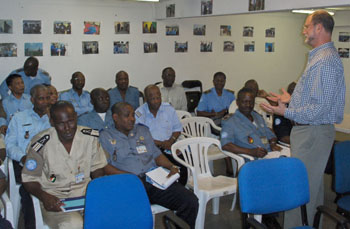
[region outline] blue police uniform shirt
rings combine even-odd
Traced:
[[[112,107],[115,103],[122,102],[126,102],[130,104],[134,109],[135,111],[139,106],[139,92],[138,88],[131,86],[130,85],[127,89],[125,96],[125,100],[124,101],[117,87],[114,88],[108,91],[110,98],[110,107]]]
[[[156,146],[148,128],[145,126],[138,124],[137,123],[127,136],[119,131],[114,127],[105,129],[101,131],[99,139],[101,144],[105,151],[109,153],[108,163],[121,170],[129,172],[138,175],[143,174],[150,170],[150,168],[155,167],[156,165],[155,159],[161,154],[160,150]]]
[[[152,136],[156,140],[163,141],[167,140],[171,137],[173,132],[182,132],[182,125],[178,117],[174,108],[168,103],[162,103],[158,110],[156,117],[150,112],[147,102],[138,108],[135,112],[136,123],[141,123],[149,128]]]
[[[22,94],[21,98],[19,99],[18,99],[11,93],[9,96],[4,99],[3,99],[2,103],[4,110],[6,114],[6,119],[2,117],[0,117],[0,126],[6,125],[7,126],[9,122],[13,115],[17,112],[23,111],[24,110],[33,108],[33,105],[30,98],[31,98],[30,95],[26,94]]]
[[[7,156],[16,161],[20,161],[21,158],[26,155],[26,149],[32,138],[38,133],[51,127],[50,124],[49,119],[47,115],[41,117],[32,109],[28,109],[21,112],[16,113],[12,118],[9,124],[5,138]]]
[[[112,118],[112,114],[110,110],[107,111],[105,116],[105,120],[102,120],[102,119],[98,113],[94,110],[93,110],[78,117],[78,125],[90,127],[90,128],[99,130],[100,131],[104,129],[104,128],[113,127],[114,125],[113,119]]]
[[[224,88],[221,96],[218,96],[217,92],[216,92],[215,88],[211,88],[211,89],[203,93],[200,100],[198,105],[197,108],[198,111],[212,112],[213,109],[215,112],[219,112],[230,107],[230,104],[235,100],[235,96],[233,92],[225,89]]]
[[[265,144],[262,142],[262,138],[266,137],[268,141],[269,140],[276,137],[273,133],[267,126],[263,118],[256,112],[252,111],[251,116],[252,114],[254,120],[254,124],[245,116],[237,109],[235,113],[230,117],[226,120],[222,120],[221,141],[221,145],[223,146],[229,143],[232,143],[240,147],[245,148],[251,149],[261,147],[265,149],[269,152],[271,149],[269,143]]]
[[[24,93],[29,94],[32,87],[39,84],[46,84],[51,85],[51,78],[49,74],[45,71],[39,68],[35,77],[28,77],[24,72],[23,68],[21,68],[11,72],[10,75],[13,74],[17,74],[21,75],[25,88]],[[6,82],[6,79],[1,83],[0,88],[0,93],[3,99],[9,96],[9,89]]]
[[[83,90],[82,94],[79,96],[77,92],[72,88],[73,89],[70,89],[61,93],[59,97],[59,100],[63,100],[68,101],[72,103],[78,115],[79,116],[84,113],[85,113],[89,112],[93,110],[93,106],[90,101],[90,95],[88,91]]]

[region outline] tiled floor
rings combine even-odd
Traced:
[[[241,215],[239,210],[239,206],[236,205],[236,207],[233,212],[230,210],[232,202],[232,195],[220,198],[220,210],[219,215],[213,215],[211,212],[211,202],[208,202],[206,212],[205,229],[224,229],[241,228]],[[325,174],[325,205],[335,210],[336,206],[333,202],[335,197],[335,193],[331,189],[331,181],[332,177]],[[214,174],[219,175],[224,174],[225,170],[225,164],[223,160],[218,160],[214,162]],[[335,224],[331,221],[326,218],[323,223],[323,228],[328,229],[335,228]],[[161,221],[162,214],[156,215],[156,228],[163,228]],[[283,220],[281,215],[278,220],[281,223]],[[164,213],[165,214],[173,214],[169,212]]]

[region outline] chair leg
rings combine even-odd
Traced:
[[[235,207],[237,196],[237,195],[235,192],[233,195],[233,200],[232,205],[230,210],[233,211]]]
[[[199,207],[196,221],[195,228],[196,229],[204,229],[205,219],[206,208],[207,202],[208,200],[204,197],[199,197]]]
[[[212,212],[214,215],[218,215],[219,213],[220,197],[216,197],[212,199]]]
[[[211,174],[214,174],[213,161],[214,160],[210,160],[209,162],[208,160],[209,167]]]

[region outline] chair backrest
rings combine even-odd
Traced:
[[[193,116],[189,113],[190,112],[180,110],[176,110],[177,115],[179,119],[180,120],[185,118],[189,118]]]
[[[335,144],[334,149],[334,177],[335,175],[334,184],[334,188],[335,192],[341,194],[350,192],[350,141],[346,141]]]
[[[202,85],[201,81],[197,80],[186,80],[182,82],[182,85],[184,89],[186,94],[187,104],[187,110],[190,112],[194,112],[195,108],[197,107],[201,97],[202,93]]]
[[[153,219],[149,200],[143,185],[139,178],[137,176],[130,174],[121,174],[119,175],[104,176],[93,180],[88,184],[86,194],[84,220],[84,228],[89,229],[102,228],[106,229],[111,228],[153,228]]]
[[[198,91],[202,93],[202,85],[201,81],[197,80],[186,80],[182,82],[182,85],[186,92],[187,91],[191,91],[191,89],[195,88],[197,89],[198,87]]]
[[[193,137],[195,138],[190,138],[178,141],[172,145],[171,149],[173,158],[183,165],[187,167],[189,172],[188,177],[189,182],[193,182],[194,189],[194,193],[197,193],[198,187],[197,181],[198,177],[206,177],[204,176],[211,177],[212,175],[209,167],[208,160],[208,156],[207,154],[209,146],[216,145],[221,148],[220,142],[216,139],[204,137]],[[184,159],[180,159],[178,155],[182,155]]]
[[[143,92],[139,91],[139,101],[140,107],[143,103],[144,105],[145,100]]]
[[[180,120],[183,127],[183,135],[186,137],[211,137],[211,126],[218,128],[210,118],[202,117],[192,117]]]
[[[274,159],[257,160],[245,164],[241,169],[238,176],[238,184],[239,190],[241,211],[244,213],[255,214],[265,214],[293,209],[309,202],[309,188],[307,171],[303,163],[298,158],[278,158]]]

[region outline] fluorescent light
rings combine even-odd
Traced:
[[[293,13],[309,14],[311,14],[317,10],[292,10]],[[330,11],[327,11],[329,14],[333,16],[335,13]]]
[[[159,2],[159,0],[138,0],[136,1],[149,2]]]

